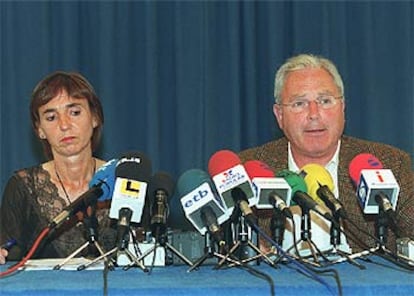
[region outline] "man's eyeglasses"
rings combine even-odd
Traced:
[[[331,109],[332,108],[337,105],[338,101],[342,99],[344,97],[342,96],[336,97],[332,95],[321,95],[313,101],[321,108],[325,110]],[[294,113],[300,113],[308,109],[311,101],[312,100],[308,100],[300,98],[301,99],[296,99],[290,103],[284,104],[278,104],[278,105],[286,107],[291,111]]]

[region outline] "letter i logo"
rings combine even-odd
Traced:
[[[379,182],[383,183],[384,181],[384,180],[380,172],[381,171],[376,171],[377,179],[378,177]]]

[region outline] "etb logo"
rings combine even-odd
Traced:
[[[189,198],[189,199],[184,202],[184,207],[187,208],[192,206],[197,203],[208,195],[208,190],[201,190],[201,189],[195,192],[192,192]]]
[[[133,180],[127,179],[122,179],[122,181],[120,187],[120,192],[130,197],[137,198],[138,198],[140,190],[141,184],[141,182]]]

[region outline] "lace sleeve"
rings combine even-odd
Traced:
[[[13,175],[8,181],[5,187],[2,199],[0,214],[0,240],[2,244],[7,240],[13,238],[17,240],[17,247],[12,248],[8,256],[9,260],[15,260],[19,259],[28,251],[27,249],[32,239],[32,234],[36,232],[35,225],[39,225],[38,218],[35,218],[31,209],[31,205],[28,199],[29,193],[23,181],[17,175]]]

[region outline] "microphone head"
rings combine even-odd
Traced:
[[[194,190],[194,189],[198,187],[202,184],[206,182],[213,188],[210,177],[206,172],[200,169],[190,169],[182,174],[179,178],[177,182],[177,192],[179,196],[183,196]]]
[[[203,236],[207,231],[207,227],[203,220],[202,213],[207,208],[211,209],[214,213],[219,224],[220,224],[227,220],[230,214],[226,210],[223,202],[213,189],[214,187],[209,175],[206,172],[199,169],[190,169],[180,176],[177,182],[177,191],[185,214],[187,218]]]
[[[241,161],[237,154],[229,150],[221,150],[216,152],[210,157],[210,159],[208,165],[208,171],[211,176],[214,176],[223,172],[239,164],[241,164]]]
[[[250,161],[246,161],[244,165],[247,172],[252,181],[256,196],[257,202],[255,205],[257,209],[273,209],[275,205],[274,201],[274,197],[277,196],[281,200],[288,206],[290,205],[291,195],[291,189],[287,182],[281,177],[276,178],[274,173],[272,169],[265,163],[261,161],[257,160],[252,160]]]
[[[99,199],[100,200],[110,200],[112,197],[115,181],[115,171],[117,163],[118,163],[118,159],[112,159],[104,164],[97,170],[89,183],[89,187],[100,185],[100,186],[103,191],[103,193]]]
[[[374,156],[374,155],[367,153],[362,153],[354,157],[350,163],[349,168],[349,174],[352,180],[356,187],[360,182],[361,170],[366,169],[381,169],[384,167],[383,166],[379,159]]]
[[[150,197],[154,197],[157,190],[162,190],[166,192],[167,197],[171,197],[174,193],[175,185],[174,181],[172,177],[169,173],[162,171],[155,173],[154,175],[151,179],[149,185],[149,191]]]
[[[285,179],[288,184],[291,188],[292,192],[292,196],[293,196],[298,192],[302,192],[306,193],[307,191],[307,187],[305,182],[302,177],[298,174],[294,172],[287,170],[282,170],[276,174],[277,177],[281,177]],[[290,205],[295,205],[295,203],[292,198]]]
[[[115,176],[117,177],[137,180],[148,183],[152,172],[152,167],[150,159],[143,153],[135,151],[131,151],[125,153],[120,157],[117,165],[115,171]]]
[[[334,185],[332,177],[328,171],[322,166],[317,164],[307,164],[301,168],[300,174],[303,178],[307,187],[308,191],[307,192],[311,197],[315,201],[320,204],[325,204],[320,198],[317,193],[317,191],[321,185],[326,185],[331,192],[335,191],[334,190]]]
[[[141,222],[141,217],[143,210],[147,193],[148,185],[151,174],[151,163],[148,157],[144,154],[140,152],[127,152],[120,157],[115,170],[115,181],[109,217],[117,219],[119,218],[119,210],[123,208],[129,208],[132,212],[131,222]]]
[[[275,175],[278,177],[280,177],[284,178],[292,189],[292,195],[296,193],[296,191],[307,192],[307,187],[305,182],[303,178],[298,174],[294,172],[287,170],[282,170]]]
[[[244,163],[244,166],[248,175],[249,175],[250,179],[253,179],[258,177],[262,177],[266,178],[267,177],[271,178],[275,176],[275,175],[271,168],[265,163],[259,160],[249,160]]]
[[[379,214],[379,207],[375,197],[379,194],[385,194],[395,209],[398,199],[400,187],[391,170],[387,169],[384,169],[382,163],[374,155],[367,153],[362,153],[354,157],[349,166],[349,174],[356,188],[356,192],[358,200],[365,214]]]

